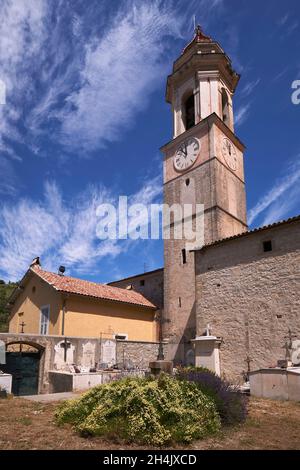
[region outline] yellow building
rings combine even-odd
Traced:
[[[43,335],[56,335],[86,337],[109,337],[119,339],[138,341],[157,341],[157,323],[155,319],[156,306],[141,294],[133,290],[120,288],[91,282],[45,271],[41,268],[38,257],[31,265],[17,288],[13,293],[10,299],[11,312],[9,326],[9,333],[21,333]]]

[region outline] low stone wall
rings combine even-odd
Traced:
[[[74,364],[85,367],[95,367],[95,364],[103,362],[103,347],[106,340],[100,341],[100,338],[90,338],[51,336],[3,333],[5,334],[0,334],[0,340],[5,342],[6,346],[20,343],[30,345],[40,351],[39,382],[38,393],[49,393],[50,388],[49,375],[50,370],[68,370],[70,365]],[[64,350],[65,340],[67,344],[67,350],[66,357]],[[115,349],[115,341],[108,340],[113,344]],[[114,363],[115,361],[115,350],[114,352]]]
[[[141,369],[145,369],[149,368],[149,362],[154,361],[157,359],[159,348],[159,343],[147,342],[125,341],[117,341],[116,350],[117,364],[121,367],[129,368],[133,367]],[[164,354],[166,354],[167,345],[163,344]]]
[[[50,385],[49,389],[50,393],[56,393],[78,391],[84,391],[98,385],[107,383],[129,376],[137,376],[141,377],[145,376],[145,371],[105,371],[93,373],[76,373],[74,374],[66,372],[49,371],[49,379]]]
[[[40,353],[39,380],[38,393],[50,393],[54,387],[56,392],[61,391],[68,391],[73,389],[73,379],[70,378],[75,371],[70,366],[74,364],[81,369],[81,373],[87,374],[91,367],[101,369],[111,365],[118,364],[120,369],[130,369],[145,370],[149,368],[149,362],[157,359],[159,343],[131,341],[117,341],[110,339],[90,338],[50,336],[5,333],[0,335],[0,340],[11,347],[15,344],[17,349],[19,343],[25,344],[37,349]],[[51,381],[53,377],[50,378],[50,372],[66,372],[59,378],[56,378],[55,387]],[[93,379],[90,384],[86,383],[87,387],[95,385]],[[104,383],[107,377],[103,377],[102,383]],[[65,354],[65,346],[67,343],[67,350]],[[165,353],[166,355],[166,345],[164,345]]]

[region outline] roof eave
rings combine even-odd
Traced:
[[[266,230],[278,227],[282,225],[283,225],[295,222],[300,221],[300,215],[297,216],[288,218],[288,219],[275,222],[271,224],[260,227],[255,228],[232,236],[220,239],[208,244],[203,245],[201,248],[190,250],[190,252],[199,252],[203,251],[208,248],[219,245],[226,242],[232,241],[236,239],[242,238]]]
[[[153,310],[157,310],[159,308],[154,305],[155,304],[149,305],[144,304],[140,303],[137,303],[115,299],[104,297],[94,296],[90,294],[87,294],[75,292],[66,291],[61,289],[56,289],[56,291],[62,294],[67,294],[72,295],[79,296],[96,300],[101,300],[111,302],[115,302],[128,305],[134,306],[141,307]]]

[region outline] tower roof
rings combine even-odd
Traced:
[[[204,43],[209,43],[213,42],[212,38],[209,36],[205,35],[200,25],[197,25],[197,26],[194,32],[194,36],[192,40],[187,45],[183,50],[182,53],[183,54],[190,48],[195,44]]]
[[[217,41],[205,34],[199,24],[195,30],[193,39],[185,47],[179,57],[174,61],[172,73],[168,76],[166,92],[166,101],[172,103],[174,89],[179,86],[190,76],[196,73],[202,73],[214,71],[218,74],[227,85],[229,90],[234,93],[240,77],[234,70],[230,59]]]

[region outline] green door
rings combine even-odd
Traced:
[[[33,353],[27,352],[7,352],[6,357],[6,365],[1,366],[2,370],[12,375],[12,393],[17,396],[32,395],[38,394],[38,384],[39,372],[40,352]]]

